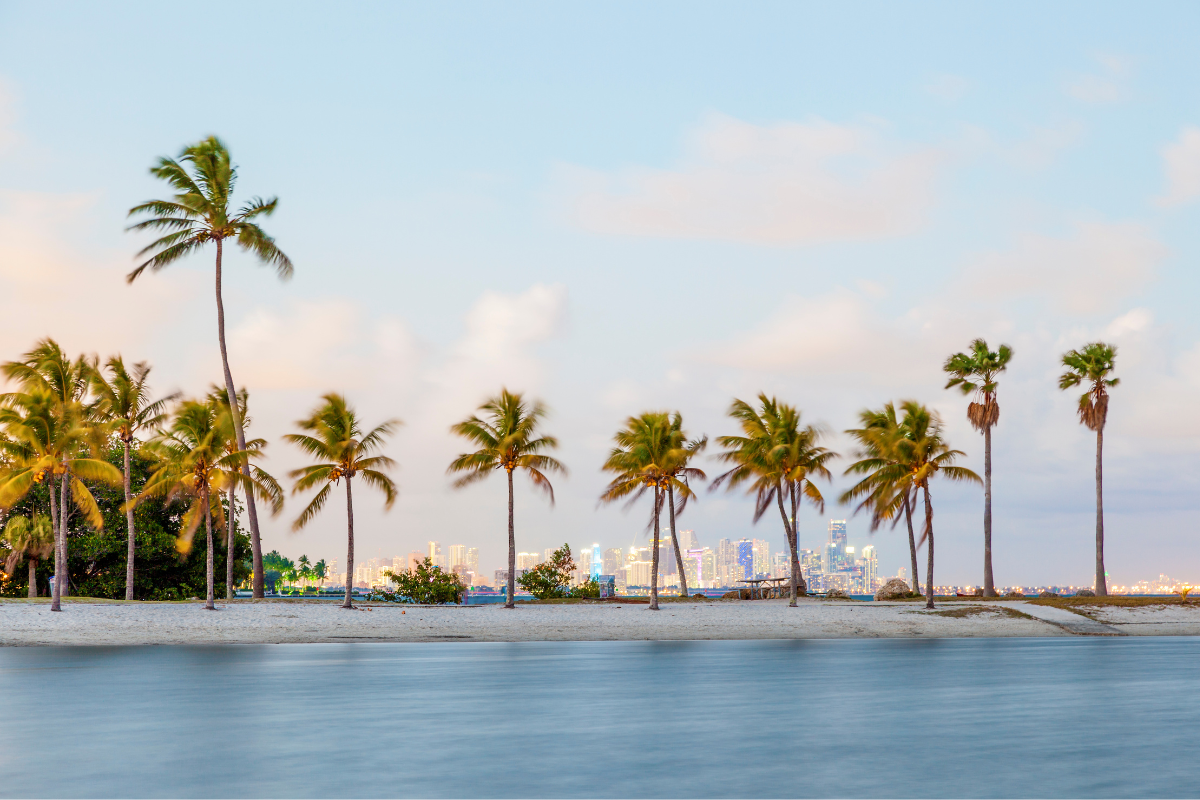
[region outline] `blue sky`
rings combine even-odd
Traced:
[[[650,408],[680,409],[692,433],[725,434],[728,401],[768,390],[833,430],[829,446],[851,453],[840,432],[862,407],[911,396],[938,407],[969,466],[981,466],[981,440],[965,423],[965,399],[942,389],[941,360],[977,336],[1012,344],[1018,354],[1001,387],[1002,419],[996,431],[996,566],[998,583],[1090,580],[1092,441],[1055,385],[1057,355],[1098,337],[1118,343],[1121,385],[1114,395],[1106,461],[1110,575],[1118,583],[1167,574],[1200,580],[1195,524],[1200,333],[1195,320],[1200,144],[1195,5],[1043,4],[423,4],[212,4],[203,25],[184,6],[0,3],[0,268],[4,358],[51,334],[73,349],[152,359],[161,388],[198,392],[218,377],[208,257],[124,285],[139,238],[122,232],[128,207],[164,192],[146,172],[153,160],[211,132],[224,137],[241,167],[242,192],[282,197],[269,229],[298,266],[287,284],[237,257],[227,292],[235,377],[250,388],[257,431],[275,439],[326,390],[345,391],[370,420],[399,415],[407,423],[394,444],[403,499],[389,516],[364,498],[361,556],[402,554],[432,539],[481,547],[485,570],[499,567],[505,541],[501,484],[452,493],[442,472],[458,448],[445,429],[502,384],[545,398],[569,468],[553,512],[526,490],[518,503],[518,548],[537,550],[564,542],[627,547],[643,527],[643,510],[595,509],[607,441],[624,416]],[[940,581],[977,582],[980,558],[980,492],[951,486],[936,489]],[[750,534],[784,547],[779,524],[749,525],[750,505],[739,497],[706,494],[684,519],[706,545]],[[344,559],[340,511],[331,507],[309,532],[289,534],[286,517],[269,524],[267,542],[289,554]],[[827,518],[849,513],[833,506],[802,519],[801,546],[819,547]],[[871,539],[892,575],[907,555],[897,533]],[[271,467],[283,473],[297,458],[276,442]],[[867,544],[866,524],[851,521],[851,540]]]

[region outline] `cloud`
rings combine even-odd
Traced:
[[[1159,205],[1170,206],[1185,203],[1200,197],[1200,127],[1186,126],[1182,131],[1178,140],[1163,147],[1162,152],[1167,189],[1166,194],[1157,201]]]
[[[910,149],[887,141],[876,129],[861,125],[840,125],[822,120],[761,126],[714,114],[692,134],[684,157],[675,169],[631,167],[609,173],[567,165],[557,170],[558,195],[572,222],[588,230],[609,234],[722,240],[781,245],[898,236],[919,228],[932,201],[941,154],[931,149]]]
[[[1058,309],[1077,314],[1084,314],[1107,310],[1120,300],[1142,289],[1155,277],[1157,265],[1168,255],[1168,248],[1154,237],[1144,225],[1132,223],[1081,223],[1068,237],[1060,238],[1031,234],[1023,235],[1012,250],[984,255],[967,268],[964,288],[969,296],[987,298],[1043,297]]]
[[[1067,80],[1063,90],[1074,99],[1091,104],[1108,104],[1126,100],[1129,94],[1128,79],[1130,72],[1130,63],[1128,59],[1117,56],[1108,55],[1096,57],[1101,69],[1099,73],[1090,73],[1077,75]]]

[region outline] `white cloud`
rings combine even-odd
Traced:
[[[1129,60],[1120,56],[1104,55],[1096,58],[1101,68],[1099,73],[1089,73],[1077,75],[1067,80],[1063,90],[1074,99],[1091,104],[1108,104],[1123,101],[1129,96],[1128,80],[1131,66]]]
[[[1176,205],[1190,201],[1200,196],[1200,126],[1186,126],[1182,131],[1178,140],[1163,147],[1162,152],[1167,189],[1166,194],[1158,200],[1159,204],[1166,206]]]
[[[967,269],[965,291],[976,298],[1006,298],[1030,296],[1047,298],[1058,309],[1081,314],[1103,311],[1129,295],[1140,290],[1154,278],[1157,265],[1168,255],[1168,249],[1143,225],[1131,223],[1081,223],[1069,237],[1061,238],[1030,234],[1022,236],[1011,251],[990,253],[980,258]]]
[[[566,166],[558,170],[559,193],[572,221],[586,229],[611,234],[727,240],[767,244],[793,244],[902,235],[919,228],[933,199],[934,184],[942,155],[930,148],[915,150],[886,141],[877,129],[862,125],[840,125],[822,120],[761,126],[714,114],[694,132],[681,164],[673,170],[634,166],[611,173]]]

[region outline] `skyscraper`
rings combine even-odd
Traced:
[[[591,569],[590,573],[592,578],[597,578],[601,575],[602,561],[602,555],[599,543],[594,543],[592,548],[591,563]],[[604,573],[608,575],[613,573]]]
[[[452,545],[449,550],[449,566],[452,572],[456,566],[466,567],[466,547],[463,545]]]
[[[771,571],[771,564],[769,548],[769,543],[764,540],[752,539],[753,567],[754,576],[765,575],[769,575]]]
[[[620,548],[604,550],[602,560],[603,574],[612,575],[616,575],[624,564],[623,554]]]
[[[852,564],[847,563],[845,551],[846,541],[846,520],[830,520],[829,527],[829,539],[824,549],[824,572],[829,573],[841,571],[850,568]]]
[[[520,552],[516,554],[516,563],[518,574],[524,574],[520,571],[531,569],[539,563],[540,559],[539,554],[535,553]]]
[[[440,542],[434,541],[428,541],[428,555],[431,560],[433,565],[446,570],[447,565],[442,554],[442,550]]]
[[[736,563],[739,568],[738,574],[744,579],[754,578],[754,544],[753,540],[743,539],[735,543]]]
[[[685,552],[696,549],[701,549],[698,540],[693,529],[686,529],[677,531],[680,549]]]
[[[872,593],[877,590],[878,576],[878,561],[876,548],[872,545],[867,545],[862,548],[863,577],[864,589],[864,593]]]
[[[479,552],[478,548],[468,548],[466,558],[466,565],[469,571],[479,576]]]

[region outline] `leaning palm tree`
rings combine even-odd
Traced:
[[[211,242],[215,244],[215,273],[218,337],[226,390],[233,396],[236,392],[227,354],[222,286],[222,259],[225,239],[233,240],[240,247],[253,253],[261,262],[274,266],[279,278],[288,279],[293,273],[293,264],[258,224],[257,218],[271,216],[279,200],[253,197],[237,211],[233,210],[232,197],[237,175],[228,148],[215,135],[185,148],[177,159],[162,157],[150,171],[153,176],[166,181],[176,192],[170,200],[152,200],[131,208],[128,216],[145,215],[150,217],[128,227],[134,231],[149,230],[166,233],[139,252],[138,257],[153,254],[126,276],[130,284],[147,268],[156,272],[176,262]],[[254,497],[249,495],[246,502],[250,525],[254,576],[253,593],[257,599],[263,597],[263,577],[260,533]],[[234,405],[233,410],[236,438],[239,451],[247,448],[242,422],[242,411]]]
[[[546,473],[566,474],[567,469],[558,461],[544,452],[558,447],[558,441],[552,436],[541,435],[538,428],[547,411],[540,401],[526,402],[522,394],[502,389],[498,396],[488,399],[478,410],[484,413],[484,418],[475,415],[451,427],[451,432],[464,438],[479,449],[459,455],[447,469],[448,474],[462,474],[453,484],[457,489],[486,478],[495,471],[502,469],[506,472],[508,492],[508,567],[506,608],[514,608],[516,559],[514,507],[514,472],[520,470],[526,473],[535,487],[546,493],[552,506],[554,502],[553,487]]]
[[[176,547],[182,555],[190,552],[195,532],[203,521],[206,535],[206,609],[215,611],[214,520],[223,521],[224,513],[220,500],[223,489],[231,482],[241,483],[251,494],[253,479],[238,471],[245,455],[239,451],[229,452],[227,444],[235,439],[233,427],[213,401],[185,400],[176,408],[168,426],[144,447],[158,461],[157,467],[131,505],[135,505],[151,497],[183,500],[187,505]]]
[[[934,609],[934,545],[933,512],[929,482],[938,474],[950,480],[983,483],[978,475],[971,470],[953,465],[954,461],[965,454],[961,451],[951,449],[942,437],[943,426],[939,416],[915,401],[905,401],[902,405],[904,412],[903,424],[909,435],[899,440],[896,447],[897,463],[910,474],[908,478],[914,490],[920,490],[923,495],[925,519],[921,541],[927,543],[926,608]]]
[[[713,481],[712,490],[726,484],[729,490],[747,483],[747,490],[755,495],[756,502],[753,520],[757,523],[773,503],[779,508],[789,546],[791,607],[796,607],[796,597],[808,591],[801,573],[798,556],[798,514],[804,497],[823,512],[824,498],[812,477],[830,478],[826,463],[837,455],[817,443],[824,434],[823,428],[812,425],[801,427],[799,411],[764,394],[758,396],[760,406],[757,410],[747,402],[735,399],[728,413],[742,427],[742,435],[719,437],[718,442],[726,450],[718,457],[733,467]]]
[[[134,583],[136,540],[131,485],[131,451],[140,431],[157,428],[165,418],[166,405],[178,398],[178,392],[152,401],[147,380],[151,368],[145,361],[134,364],[131,373],[119,355],[109,359],[105,366],[108,376],[96,369],[91,376],[92,390],[98,400],[97,412],[121,442],[123,447],[123,477],[127,527],[127,554],[125,600],[134,600]]]
[[[28,561],[28,598],[33,599],[38,596],[36,572],[39,562],[53,554],[55,549],[54,529],[48,516],[36,514],[31,517],[19,516],[9,518],[2,534],[12,549],[5,563],[4,571],[11,578],[16,568],[22,560]]]
[[[707,477],[702,470],[691,466],[692,460],[707,447],[707,436],[688,441],[687,435],[682,429],[682,417],[677,411],[671,418],[667,453],[662,465],[665,488],[665,495],[659,499],[666,503],[669,510],[670,535],[680,582],[680,597],[688,597],[685,569],[678,541],[676,526],[676,515],[683,512],[688,502],[697,497],[690,484],[694,480],[703,480]]]
[[[1072,350],[1062,355],[1062,363],[1068,369],[1059,378],[1059,388],[1065,390],[1085,383],[1088,388],[1079,398],[1078,411],[1080,422],[1089,429],[1096,432],[1096,455],[1095,466],[1096,488],[1096,562],[1095,593],[1101,596],[1107,596],[1106,573],[1104,563],[1103,485],[1102,472],[1103,432],[1106,424],[1109,395],[1107,390],[1118,385],[1120,378],[1109,378],[1115,367],[1116,346],[1101,342],[1086,344],[1081,350]]]
[[[352,484],[354,477],[360,477],[367,485],[382,491],[385,496],[385,509],[391,509],[397,496],[396,485],[383,471],[395,465],[392,459],[383,455],[372,455],[382,448],[386,439],[402,423],[395,419],[386,421],[364,434],[356,413],[340,394],[325,394],[310,416],[295,423],[305,433],[284,435],[285,440],[296,445],[318,463],[292,471],[289,475],[295,482],[292,490],[294,494],[322,486],[291,527],[295,531],[300,530],[317,515],[329,498],[333,485],[345,479],[348,551],[346,572],[347,576],[343,608],[351,609],[354,574],[354,521]]]
[[[883,522],[890,520],[894,529],[902,513],[907,525],[913,593],[921,594],[917,548],[912,519],[912,514],[916,499],[911,472],[900,463],[899,442],[909,436],[909,432],[897,414],[894,403],[888,402],[879,410],[865,410],[859,413],[862,428],[846,430],[859,444],[858,459],[845,470],[845,475],[864,475],[861,480],[840,496],[839,501],[844,505],[860,499],[854,513],[866,510],[871,512],[871,532],[876,531]]]
[[[67,589],[67,522],[72,504],[80,511],[85,521],[99,531],[103,526],[103,518],[94,497],[83,480],[116,485],[122,482],[121,472],[104,460],[89,456],[98,448],[96,427],[91,425],[82,404],[74,402],[65,403],[49,389],[35,386],[31,391],[9,394],[0,408],[0,427],[4,428],[6,436],[0,443],[8,464],[0,484],[0,508],[10,508],[24,497],[39,483],[48,481],[51,519],[55,540],[55,580],[52,586],[52,611],[61,611],[61,598]]]
[[[955,354],[948,358],[943,367],[950,378],[945,388],[960,387],[964,395],[975,394],[975,399],[968,405],[968,418],[972,426],[983,433],[985,446],[984,459],[984,552],[983,597],[995,597],[992,561],[992,499],[991,486],[992,464],[991,428],[998,422],[999,407],[996,397],[998,375],[1005,370],[1013,354],[1009,345],[1001,344],[997,351],[991,351],[983,338],[972,341],[969,352]]]

